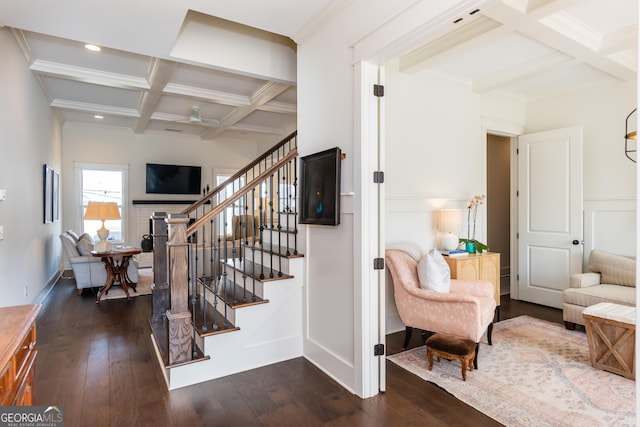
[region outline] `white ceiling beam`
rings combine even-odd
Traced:
[[[216,103],[233,106],[246,106],[250,105],[250,101],[248,97],[241,95],[211,90],[195,87],[172,83],[170,83],[165,86],[164,91],[165,94],[177,95],[201,100]]]
[[[631,48],[635,48],[637,44],[638,26],[637,24],[620,29],[604,35],[599,46],[599,52],[604,53],[613,53]]]
[[[295,104],[286,103],[275,101],[271,101],[271,102],[261,105],[258,110],[276,113],[280,114],[295,115],[297,114],[297,109]]]
[[[271,81],[267,83],[260,88],[250,97],[251,105],[255,107],[263,105],[267,103],[291,87],[289,84],[279,83]]]
[[[227,129],[236,126],[247,126],[251,127],[254,125],[239,124],[240,121],[255,111],[261,106],[266,104],[279,95],[291,87],[291,85],[270,81],[258,89],[249,97],[251,104],[247,106],[238,107],[231,112],[220,121],[219,128],[210,130],[200,136],[204,139],[212,139],[221,134]]]
[[[55,99],[50,105],[51,107],[69,110],[79,111],[97,114],[101,114],[125,117],[131,117],[135,118],[139,117],[137,109],[126,108],[110,106],[110,105],[95,104],[75,101],[60,99]]]
[[[482,16],[481,15],[468,23],[445,35],[400,57],[399,62],[399,70],[402,72],[417,72],[428,67],[435,61],[444,57],[452,56],[456,54],[456,49],[468,48],[469,43],[479,43],[486,42],[487,38],[494,39],[502,35],[493,31],[502,25],[494,20]]]
[[[161,60],[156,58],[152,58],[149,64],[147,79],[150,87],[149,91],[142,92],[138,108],[140,117],[133,125],[134,134],[142,134],[148,127],[151,116],[156,109],[162,96],[162,92],[164,88],[168,83],[178,65],[176,62]]]
[[[62,79],[87,83],[116,88],[137,90],[142,89],[149,89],[149,84],[145,78],[131,76],[80,67],[37,59],[30,66],[31,71],[38,74],[60,78]]]
[[[563,63],[574,61],[574,59],[559,52],[555,52],[544,56],[509,68],[475,80],[472,85],[472,90],[478,93],[482,93],[497,89],[506,84],[519,80],[524,79],[534,74],[542,72]]]
[[[574,3],[577,0],[558,0],[539,8],[528,15],[524,15],[510,7],[502,4],[483,12],[492,19],[501,23],[506,27],[576,59],[581,62],[597,69],[623,81],[627,81],[636,78],[636,72],[604,56],[584,45],[562,34],[539,22],[542,18]]]

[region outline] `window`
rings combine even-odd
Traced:
[[[224,227],[224,222],[225,220],[224,215],[220,215],[219,230],[225,229],[227,235],[232,235],[232,216],[244,214],[244,209],[242,205],[241,207],[242,197],[239,200],[233,203],[234,204],[226,209],[226,227]],[[244,177],[240,177],[240,178],[227,185],[218,195],[217,203],[220,203],[233,195],[233,194],[244,186]],[[216,175],[216,186],[221,184],[233,175],[232,173],[220,173]],[[219,234],[225,234],[224,232]]]
[[[127,179],[127,165],[82,164],[76,165],[81,199],[81,207],[80,218],[82,222],[82,232],[89,233],[94,241],[99,240],[96,232],[103,224],[98,220],[83,220],[84,215],[88,202],[92,201],[105,202],[116,202],[120,211],[121,219],[105,221],[105,226],[109,231],[108,241],[121,243],[125,241],[125,225],[127,221],[127,211],[123,208],[126,204],[125,192]]]

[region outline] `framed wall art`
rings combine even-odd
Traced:
[[[53,171],[46,163],[43,167],[43,223],[53,223]]]
[[[51,223],[60,220],[60,174],[45,164],[43,167],[43,223]]]
[[[341,164],[342,154],[340,148],[337,147],[300,158],[300,213],[299,224],[340,225],[340,198]]]

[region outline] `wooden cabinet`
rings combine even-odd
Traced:
[[[18,306],[0,308],[0,406],[29,406],[33,404],[34,391],[33,391],[35,359],[37,354],[36,345],[36,330],[35,321],[41,305],[22,305]]]
[[[458,257],[444,257],[448,264],[451,271],[451,279],[485,280],[491,282],[494,287],[494,299],[498,308],[500,305],[500,253],[485,252],[481,254],[471,254]]]

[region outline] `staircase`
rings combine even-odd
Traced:
[[[178,214],[153,213],[154,262],[153,311],[150,321],[156,354],[169,389],[190,385],[301,356],[302,352],[302,300],[303,256],[297,251],[300,244],[297,229],[297,156],[296,133],[293,133],[227,180],[206,194],[189,208]]]

